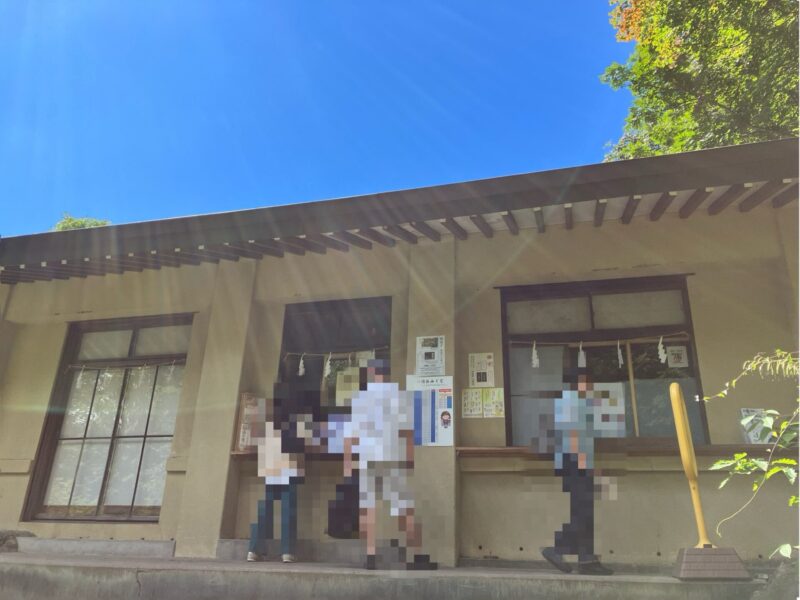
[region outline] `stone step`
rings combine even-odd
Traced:
[[[138,557],[147,558],[172,558],[174,555],[175,541],[129,540],[100,540],[78,539],[51,539],[32,537],[19,537],[17,541],[19,553],[33,555],[66,556]]]
[[[373,571],[317,564],[248,563],[207,560],[36,556],[23,553],[0,554],[0,597],[4,600],[65,600],[80,599],[163,600],[190,598],[196,600],[275,598],[286,600],[317,598],[343,600],[385,598],[450,600],[475,600],[488,598],[561,600],[583,598],[594,600],[664,600],[678,598],[685,600],[747,600],[764,585],[760,582],[734,583],[729,582],[685,583],[670,577],[637,575],[585,576],[531,570],[459,568],[425,572]]]

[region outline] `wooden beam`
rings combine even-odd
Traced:
[[[794,183],[774,197],[772,200],[772,204],[774,208],[779,208],[797,199],[798,199],[798,183]]]
[[[565,222],[565,226],[567,230],[571,230],[574,226],[573,213],[573,207],[571,203],[565,203],[564,206]]]
[[[636,209],[642,197],[638,195],[634,195],[629,198],[627,203],[624,209],[621,219],[621,223],[628,225],[632,220]]]
[[[708,198],[713,191],[713,188],[708,187],[706,188],[700,188],[695,190],[684,204],[679,210],[679,216],[683,219],[687,218],[693,214],[700,204]]]
[[[546,228],[543,212],[541,207],[537,207],[533,209],[533,210],[537,226],[537,229],[540,234],[545,232]]]
[[[242,258],[249,258],[259,260],[263,257],[264,253],[255,248],[246,246],[241,244],[224,242],[221,247],[228,251],[233,253]],[[218,246],[211,246],[210,249],[214,249]]]
[[[199,265],[204,261],[200,258],[191,253],[184,251],[179,247],[175,247],[170,255],[170,256],[179,261],[183,264],[188,264],[194,266]]]
[[[397,238],[412,244],[417,244],[418,240],[417,236],[416,236],[405,229],[399,226],[395,225],[384,226],[384,230]]]
[[[175,247],[173,256],[185,261],[189,264],[198,265],[202,262],[218,263],[220,259],[203,253],[203,251],[193,249],[192,247],[185,248]]]
[[[467,232],[453,219],[453,218],[449,217],[441,222],[441,225],[445,227],[453,236],[460,240],[466,240],[468,236]]]
[[[197,246],[197,250],[195,251],[198,255],[216,260],[227,260],[238,261],[241,256],[232,250],[221,245],[208,246],[203,244]]]
[[[83,260],[69,261],[64,260],[60,261],[62,265],[77,269],[90,275],[94,275],[103,276],[109,273],[120,274],[123,272],[122,268],[103,265],[99,263],[90,261],[88,258]]]
[[[741,202],[738,207],[740,212],[748,212],[774,195],[784,187],[785,183],[779,180],[773,180],[765,183],[760,188],[756,190]]]
[[[519,231],[519,227],[517,221],[510,210],[502,215],[503,220],[505,223],[509,231],[513,235],[518,235]]]
[[[420,233],[424,235],[430,239],[435,242],[439,242],[441,239],[441,234],[425,222],[423,221],[414,221],[409,224]]]
[[[368,250],[372,249],[372,243],[347,231],[341,231],[330,234],[331,236],[340,241],[347,244]]]
[[[308,251],[319,254],[327,254],[327,247],[320,243],[304,238],[294,236],[290,236],[285,238],[281,238],[283,242],[289,243]]]
[[[393,247],[397,244],[395,240],[370,228],[358,229],[358,236],[364,237],[387,247]]]
[[[271,242],[283,250],[292,254],[300,256],[305,256],[305,249],[283,238],[279,239],[271,240]]]
[[[602,225],[604,218],[607,202],[606,198],[597,200],[595,205],[594,220],[594,226],[599,227]]]
[[[708,214],[712,216],[718,214],[743,195],[753,184],[734,184],[728,188],[725,192],[713,201],[709,206],[707,210]]]
[[[472,222],[486,238],[493,238],[493,230],[489,224],[481,214],[471,215],[470,219]]]
[[[350,248],[349,245],[322,234],[308,234],[305,238],[318,243],[330,249],[342,252],[348,252]]]
[[[663,192],[657,200],[650,213],[649,217],[650,221],[657,221],[661,218],[676,196],[676,192]]]
[[[264,240],[247,240],[247,247],[251,247],[258,251],[270,256],[281,258],[284,256],[284,250],[271,240],[268,241]]]

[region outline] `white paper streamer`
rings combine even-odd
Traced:
[[[618,339],[617,346],[617,355],[619,368],[622,368],[624,364],[623,356],[620,344],[620,342]]]
[[[579,344],[578,359],[578,368],[585,368],[586,366],[586,355],[582,348],[582,340]]]
[[[531,362],[531,367],[535,369],[540,367],[540,363],[539,356],[537,351],[536,342],[534,341],[532,345]]]
[[[302,354],[300,359],[298,369],[298,376],[301,377],[305,375],[304,354]]]
[[[659,359],[662,364],[667,362],[668,357],[665,348],[663,344],[663,336],[660,336],[658,344],[658,353]]]
[[[330,376],[331,372],[331,354],[329,353],[326,359],[324,370],[324,374],[323,377],[326,378]]]

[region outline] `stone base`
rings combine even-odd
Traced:
[[[679,550],[675,568],[673,572],[674,577],[683,581],[722,580],[733,580],[748,581],[752,579],[735,550],[731,548],[686,548]]]

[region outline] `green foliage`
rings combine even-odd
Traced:
[[[600,79],[615,89],[628,88],[634,96],[621,137],[606,156],[606,160],[617,160],[789,137],[798,136],[798,2],[794,0],[612,0],[611,22],[618,30],[618,40],[636,40],[635,48],[625,64],[612,63]]]
[[[109,225],[110,221],[102,219],[97,219],[89,217],[74,217],[65,212],[63,216],[55,225],[53,229],[55,231],[61,231],[96,227]]]
[[[731,458],[716,461],[709,469],[726,471],[727,475],[718,486],[720,490],[735,476],[756,476],[752,483],[752,495],[739,509],[719,522],[716,529],[718,536],[722,524],[740,514],[754,499],[763,486],[776,474],[782,473],[793,492],[797,492],[798,470],[798,461],[790,456],[776,456],[779,450],[789,451],[796,457],[798,446],[798,423],[800,419],[800,398],[796,409],[790,414],[782,414],[778,411],[770,409],[745,417],[740,421],[748,432],[759,431],[759,441],[771,444],[767,448],[768,458],[754,458],[743,452],[737,453]],[[748,376],[757,375],[763,378],[783,378],[797,381],[800,370],[797,353],[776,350],[772,355],[761,353],[745,362],[739,375],[725,384],[725,388],[714,396],[704,397],[705,401],[727,397],[739,381]],[[783,556],[791,558],[792,548],[791,544],[782,544],[769,557],[779,553]],[[798,506],[798,496],[794,493],[788,498],[788,506]]]

